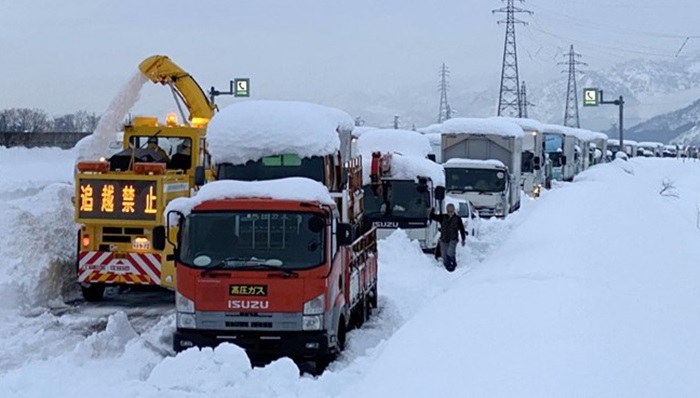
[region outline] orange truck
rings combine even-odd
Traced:
[[[299,104],[274,103],[261,105],[266,111],[250,111],[263,118],[275,113],[275,124],[256,126],[256,133],[274,139],[274,144],[256,160],[212,152],[219,180],[207,184],[193,197],[174,200],[168,207],[168,240],[175,240],[177,328],[174,337],[174,350],[179,351],[192,347],[216,346],[224,341],[244,347],[254,364],[282,357],[290,357],[311,373],[321,371],[344,347],[348,330],[362,325],[377,306],[377,253],[376,230],[362,231],[362,164],[359,158],[346,162],[338,145],[338,135],[345,134],[341,126],[302,126],[313,119],[292,111],[287,113],[292,119],[278,125],[284,112],[276,112],[277,108]],[[292,129],[285,130],[283,126],[296,126],[317,144],[326,137],[332,145],[320,145],[315,154],[301,153],[313,149]],[[209,131],[211,143],[218,142],[219,127],[215,117]],[[235,142],[219,142],[218,148],[236,148]],[[236,127],[238,118],[225,119],[225,109],[218,114]],[[314,128],[327,134],[313,137]],[[229,176],[233,168],[236,180],[223,178]],[[249,114],[244,119],[250,124],[254,118]],[[249,134],[250,130],[243,129],[240,134]],[[324,111],[311,106],[311,110]]]

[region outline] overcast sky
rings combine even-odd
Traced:
[[[439,65],[445,61],[452,71],[452,84],[469,85],[479,90],[499,83],[505,27],[496,22],[505,16],[492,14],[491,10],[506,6],[499,0],[364,0],[342,1],[316,0],[195,1],[171,0],[0,0],[0,46],[1,52],[0,109],[15,107],[42,108],[54,115],[84,110],[101,114],[144,58],[154,54],[165,54],[195,77],[202,87],[226,88],[233,77],[250,77],[252,98],[311,100],[318,102],[355,92],[369,95],[434,81],[437,88]],[[633,58],[674,57],[687,36],[698,36],[690,39],[679,56],[700,52],[700,0],[531,0],[516,5],[536,12],[533,16],[519,15],[530,25],[516,27],[521,79],[535,81],[560,74],[562,55],[572,42],[592,70]],[[168,91],[149,83],[136,107],[135,113],[159,113],[173,107]],[[233,98],[218,97],[221,105],[232,102]],[[436,92],[430,91],[425,94],[438,97]]]

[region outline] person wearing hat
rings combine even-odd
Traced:
[[[172,159],[169,164],[169,169],[179,169],[186,170],[191,167],[191,142],[189,139],[185,139],[180,146],[178,152],[173,155]]]
[[[159,154],[165,162],[169,162],[169,157],[165,151],[158,145],[158,141],[157,137],[149,137],[147,143],[146,149],[153,151]]]

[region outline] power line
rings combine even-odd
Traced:
[[[700,35],[672,34],[646,31],[634,29],[624,28],[617,26],[602,24],[596,21],[587,20],[578,16],[576,16],[538,5],[533,3],[533,7],[547,11],[544,15],[548,13],[561,16],[575,21],[580,22],[581,26],[585,27],[589,29],[592,27],[598,27],[598,30],[605,29],[609,32],[620,34],[631,35],[638,37],[641,35],[660,38],[678,39],[682,39],[689,36],[692,38],[700,38]],[[632,7],[638,8],[640,4],[636,4]],[[664,4],[661,8],[667,8],[667,4]]]

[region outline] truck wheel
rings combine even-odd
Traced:
[[[103,284],[94,284],[82,285],[81,283],[81,288],[84,299],[89,302],[98,302],[102,300],[104,295],[105,285]]]
[[[371,291],[370,302],[371,307],[375,309],[379,308],[378,307],[378,289],[376,285],[375,285]]]

